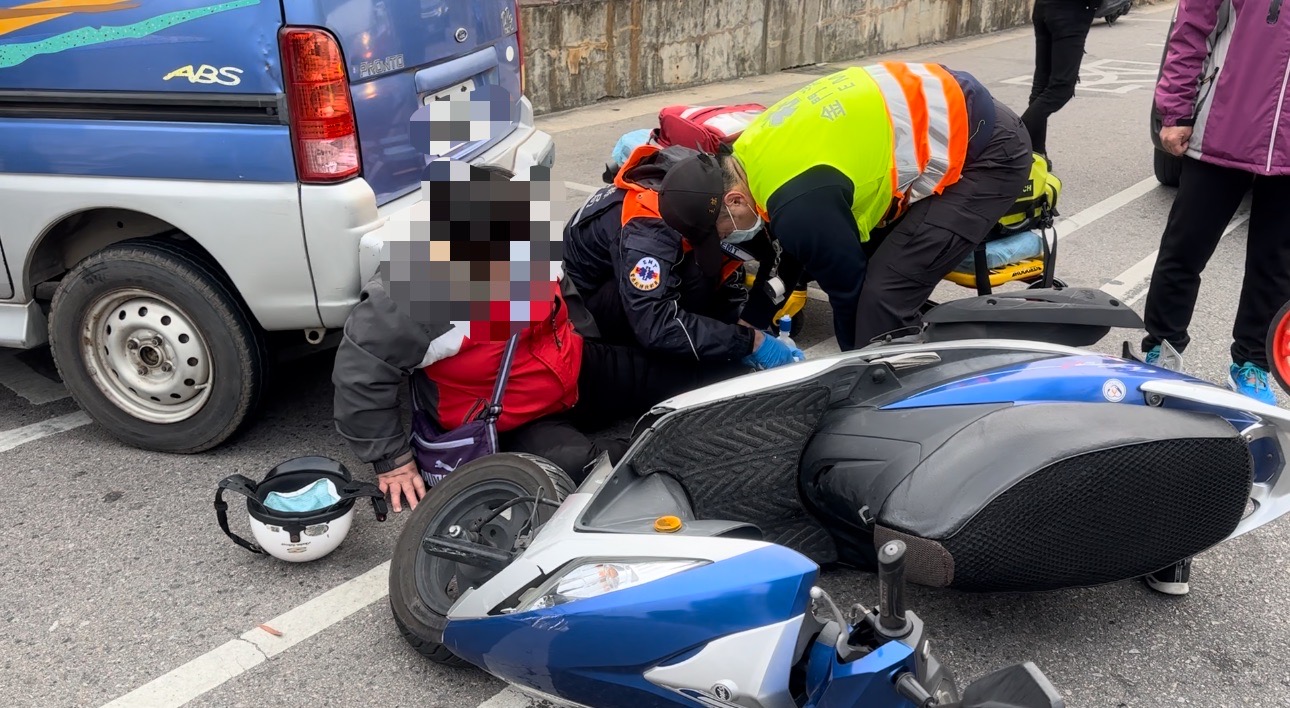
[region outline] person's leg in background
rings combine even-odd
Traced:
[[[1038,88],[1041,72],[1048,79],[1037,93],[1033,87],[1031,101],[1022,118],[1031,139],[1033,151],[1047,157],[1047,124],[1050,116],[1059,111],[1073,98],[1085,49],[1085,44],[1097,7],[1087,7],[1085,0],[1036,0],[1035,19],[1037,54],[1035,84]],[[1043,64],[1038,55],[1042,46],[1047,46],[1047,65]]]
[[[1153,364],[1158,360],[1161,342],[1166,341],[1181,354],[1190,342],[1188,331],[1199,291],[1201,275],[1253,178],[1250,173],[1214,165],[1185,156],[1179,186],[1163,233],[1144,308],[1144,321],[1147,334],[1142,341],[1141,350],[1146,353],[1146,362]]]
[[[1147,362],[1154,364],[1159,358],[1161,341],[1167,341],[1181,354],[1191,340],[1187,332],[1198,296],[1200,277],[1251,182],[1253,176],[1249,173],[1213,165],[1186,156],[1183,163],[1179,187],[1163,233],[1144,308],[1144,318],[1147,334],[1142,343]],[[1189,592],[1191,559],[1186,559],[1143,578],[1148,587],[1163,594],[1184,595]],[[1254,239],[1251,226],[1251,254]]]
[[[1035,67],[1031,90],[1027,105],[1028,110],[1032,107],[1047,88],[1051,79],[1053,38],[1047,23],[1047,9],[1053,0],[1035,0],[1032,12],[1032,22],[1035,38]],[[1046,120],[1034,120],[1025,124],[1032,141],[1032,146],[1044,146],[1046,138]],[[1033,147],[1034,151],[1043,152],[1037,147]]]
[[[979,157],[964,168],[960,180],[938,195],[916,202],[883,239],[867,268],[857,311],[856,348],[862,348],[876,337],[920,323],[921,308],[940,280],[976,247],[1019,197],[1029,177],[1033,159],[1028,135],[1015,113],[996,100],[996,123],[993,135]]]
[[[1286,236],[1287,226],[1290,222],[1290,176],[1260,177],[1254,179],[1244,275],[1239,302],[1234,323],[1229,385],[1235,390],[1272,405],[1276,405],[1275,395],[1269,384],[1270,353],[1266,349],[1267,333],[1274,316],[1290,297],[1290,240]]]

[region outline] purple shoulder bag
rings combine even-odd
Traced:
[[[519,335],[512,335],[507,345],[496,380],[492,398],[473,419],[450,431],[444,432],[433,422],[433,417],[420,406],[415,395],[413,397],[411,446],[421,476],[428,487],[432,487],[461,465],[498,451],[496,422],[502,413],[502,399]]]

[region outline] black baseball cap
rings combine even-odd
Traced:
[[[660,214],[667,225],[677,231],[690,242],[698,264],[705,274],[711,277],[720,275],[723,253],[716,227],[724,191],[723,173],[714,156],[707,153],[700,153],[683,159],[670,167],[659,188],[659,204]]]

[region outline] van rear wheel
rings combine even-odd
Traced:
[[[58,370],[74,400],[93,420],[122,442],[141,449],[172,453],[197,453],[217,446],[239,431],[258,407],[268,359],[266,344],[245,310],[207,261],[175,245],[154,241],[117,243],[86,258],[71,270],[56,289],[51,308],[50,345]]]

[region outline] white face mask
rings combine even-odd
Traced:
[[[723,239],[723,243],[736,244],[745,242],[751,239],[760,231],[763,226],[762,218],[755,216],[755,224],[746,229],[740,229],[736,228],[732,233]],[[731,223],[737,225],[732,214],[727,205],[726,208],[727,213],[731,220]]]

